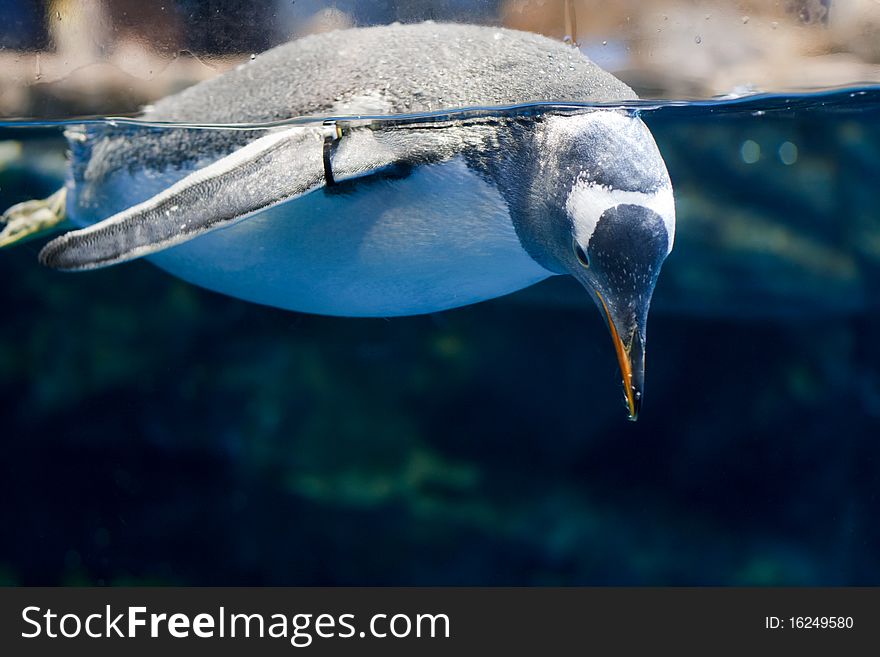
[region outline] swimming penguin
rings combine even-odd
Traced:
[[[65,188],[48,199],[19,204],[3,215],[10,241],[66,219],[80,227],[49,242],[40,254],[41,263],[59,270],[89,270],[146,256],[160,267],[192,283],[242,299],[298,311],[343,316],[393,316],[434,312],[504,295],[554,275],[570,274],[582,283],[606,319],[620,365],[629,416],[636,419],[642,398],[646,317],[658,273],[673,244],[675,214],[670,178],[651,134],[639,118],[624,110],[576,108],[505,112],[458,111],[464,108],[518,105],[538,101],[612,102],[636,98],[631,89],[586,59],[576,48],[538,35],[491,27],[425,23],[344,30],[306,37],[267,51],[244,65],[164,99],[143,111],[144,121],[198,124],[248,124],[274,122],[298,116],[411,115],[397,120],[341,121],[312,125],[278,125],[269,130],[153,129],[99,124],[66,131],[73,155]]]

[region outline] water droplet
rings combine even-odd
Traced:
[[[608,42],[606,41],[608,40],[603,40],[602,42],[602,46],[606,46]]]
[[[55,15],[56,15],[57,20],[61,21],[62,20],[62,16],[60,11],[56,11]]]
[[[747,164],[754,164],[760,159],[761,153],[760,145],[756,142],[752,140],[745,140],[741,146],[740,153],[742,160]]]
[[[796,145],[789,141],[787,141],[780,145],[778,151],[778,155],[782,163],[787,166],[794,164],[798,158],[798,149]]]
[[[748,15],[744,15],[742,18],[742,22],[743,24],[747,24],[749,22],[750,18]]]
[[[256,54],[252,53],[250,56],[250,59],[253,60],[256,58]]]
[[[778,23],[777,21],[773,21],[772,23],[771,21],[771,27],[773,30],[777,29],[778,25]]]
[[[702,39],[700,35],[696,35],[694,39],[695,43],[699,45],[700,44],[702,43]]]

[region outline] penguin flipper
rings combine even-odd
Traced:
[[[87,270],[113,265],[149,255],[184,242],[207,232],[228,226],[255,213],[320,188],[327,183],[324,151],[329,129],[295,127],[260,138],[184,178],[154,197],[84,229],[69,232],[49,242],[39,254],[41,263],[51,268],[70,271]],[[334,164],[333,173],[340,179],[366,175],[393,163],[393,156],[387,148],[364,148],[357,150],[359,157],[346,157],[340,171]],[[359,139],[374,139],[368,134]]]

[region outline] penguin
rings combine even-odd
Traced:
[[[643,395],[647,312],[660,269],[674,243],[675,211],[670,176],[652,135],[635,112],[614,104],[637,98],[631,89],[584,57],[577,48],[538,35],[500,28],[427,22],[341,30],[302,38],[268,51],[233,70],[161,100],[144,110],[142,126],[91,124],[67,130],[72,156],[65,188],[48,199],[13,206],[2,218],[21,235],[47,228],[49,215],[79,227],[50,241],[38,256],[45,266],[64,271],[91,270],[143,257],[184,280],[234,297],[296,311],[341,316],[397,316],[436,312],[508,294],[555,275],[571,275],[581,283],[606,320],[621,371],[626,408],[631,419],[637,419]],[[302,123],[288,119],[310,116],[338,119]],[[230,129],[183,127],[188,124],[212,124]]]

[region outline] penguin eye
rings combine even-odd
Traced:
[[[584,250],[578,243],[576,240],[573,240],[572,246],[575,254],[577,258],[581,265],[587,268],[590,266],[589,258],[587,254]]]

